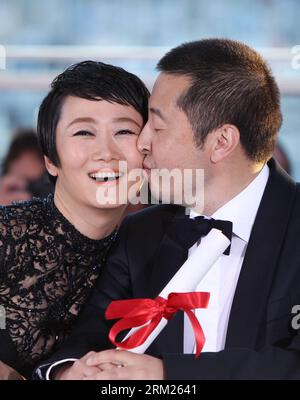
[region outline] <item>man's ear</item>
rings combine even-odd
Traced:
[[[46,156],[44,156],[45,164],[47,170],[49,174],[55,177],[58,176],[58,167],[54,165],[52,161]]]
[[[240,143],[240,133],[237,127],[229,124],[223,125],[214,132],[214,141],[211,153],[211,160],[213,163],[217,163],[221,161],[225,158],[229,156],[237,147]]]

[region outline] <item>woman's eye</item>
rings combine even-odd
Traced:
[[[88,131],[82,130],[77,132],[72,136],[91,136],[94,134]]]
[[[129,130],[121,130],[116,133],[118,135],[137,135],[137,133],[133,131]]]

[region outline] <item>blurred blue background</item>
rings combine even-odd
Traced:
[[[293,176],[300,181],[300,158],[298,154],[300,147],[300,57],[297,58],[298,50],[295,46],[300,45],[299,29],[300,11],[300,0],[96,0],[52,0],[48,2],[37,0],[0,0],[0,158],[4,155],[13,131],[19,127],[35,126],[38,107],[43,97],[47,92],[51,80],[67,66],[82,59],[96,59],[122,66],[139,75],[146,82],[150,89],[156,76],[155,67],[157,60],[170,48],[183,42],[209,37],[226,37],[243,41],[260,51],[268,61],[278,81],[282,95],[282,106],[284,121],[279,138],[291,160]]]

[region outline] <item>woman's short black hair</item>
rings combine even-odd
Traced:
[[[148,99],[150,94],[144,83],[135,75],[121,68],[100,62],[94,61],[85,61],[70,66],[53,80],[50,91],[41,104],[38,116],[37,130],[39,142],[44,155],[48,157],[54,165],[59,166],[60,164],[56,146],[56,130],[64,101],[67,96],[74,96],[85,99],[92,100],[103,100],[124,105],[132,106],[142,117],[145,125],[148,117]],[[50,176],[51,181],[54,183],[57,178]]]

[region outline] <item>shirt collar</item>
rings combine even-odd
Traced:
[[[228,220],[233,222],[233,233],[248,243],[257,212],[269,177],[269,168],[266,164],[253,181],[242,191],[215,212],[211,217],[215,219]],[[190,217],[193,218],[199,215],[195,211],[191,210]]]

